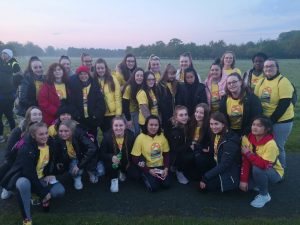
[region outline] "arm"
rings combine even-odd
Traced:
[[[119,116],[122,114],[122,100],[121,89],[119,83],[116,79],[113,79],[113,80],[115,84],[115,94],[116,110],[116,115]]]
[[[100,148],[100,152],[102,156],[101,158],[105,160],[106,161],[111,162],[112,158],[115,155],[112,152],[111,146],[109,144],[110,140],[111,142],[112,136],[107,135],[111,132],[107,133],[106,132],[103,136],[103,138]]]
[[[129,108],[130,102],[130,100],[122,98],[122,104],[123,112],[127,121],[131,121],[131,116]]]
[[[281,118],[288,108],[291,103],[291,98],[282,98],[284,99],[280,99],[277,106],[275,110],[270,117],[270,119],[271,119],[273,123],[275,123]]]
[[[97,148],[93,141],[88,138],[83,131],[79,130],[77,130],[77,134],[75,138],[78,138],[78,142],[83,143],[81,144],[85,147],[86,151],[84,154],[84,156],[80,163],[78,164],[78,168],[81,169],[85,167],[95,156],[97,149]]]
[[[38,96],[38,104],[40,108],[43,112],[47,112],[49,114],[53,116],[55,116],[57,111],[57,107],[51,104],[52,101],[50,101],[49,96],[50,96],[49,93],[51,91],[48,85],[47,84],[43,84],[43,86],[42,86]]]
[[[144,104],[138,106],[140,107],[143,117],[144,115],[144,118],[148,118],[146,117],[150,116],[150,111],[148,107],[148,105]]]

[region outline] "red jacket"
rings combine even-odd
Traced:
[[[47,84],[49,83],[44,83],[41,88],[38,98],[38,103],[43,115],[43,120],[48,126],[52,124],[55,120],[57,111],[60,105],[60,100],[57,94],[54,84],[53,85]]]

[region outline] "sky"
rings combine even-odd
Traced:
[[[34,0],[16,1],[0,0],[1,9],[0,32],[0,41],[6,43],[10,41],[16,41],[24,44],[30,41],[44,48],[51,45],[57,48],[64,48],[71,47],[123,49],[128,46],[137,47],[142,44],[146,45],[161,41],[167,43],[173,38],[177,38],[186,43],[207,44],[211,41],[223,40],[227,43],[237,44],[268,39],[276,39],[281,32],[287,32],[293,30],[300,30],[300,0],[253,0],[249,1],[243,0],[238,1],[234,0],[155,0],[83,0],[79,1],[69,0]]]

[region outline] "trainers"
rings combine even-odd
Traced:
[[[4,143],[5,141],[4,135],[3,137],[1,134],[0,139],[0,143]]]
[[[112,179],[111,182],[110,191],[114,193],[118,192],[119,191],[118,178],[114,178],[116,179]]]
[[[23,225],[32,225],[32,220],[30,219],[27,219],[23,220]]]
[[[254,200],[250,203],[250,205],[256,208],[261,208],[267,203],[270,201],[271,201],[271,195],[270,197],[269,193],[266,195],[262,195],[260,194],[256,196]]]
[[[81,179],[81,176],[73,178],[74,180],[74,187],[76,190],[80,190],[84,187],[83,186]]]
[[[12,192],[11,191],[7,191],[4,187],[2,190],[1,197],[2,200],[5,200],[11,197],[12,196]]]
[[[189,181],[184,175],[182,172],[178,171],[176,171],[176,174],[178,182],[182,184],[187,184]]]
[[[94,174],[89,174],[89,179],[92,184],[94,184],[98,183],[98,177]]]
[[[119,181],[124,182],[126,179],[126,175],[122,172],[120,170],[119,174],[119,178],[118,176]]]

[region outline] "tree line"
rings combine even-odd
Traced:
[[[0,41],[0,49],[9,48],[13,50],[16,56],[30,56],[34,55],[41,56],[56,56],[67,55],[71,57],[79,57],[83,51],[93,56],[98,57],[122,57],[127,53],[131,53],[139,57],[146,58],[153,54],[155,54],[162,58],[177,58],[184,52],[190,52],[195,59],[210,59],[219,57],[227,50],[233,50],[238,58],[251,58],[256,52],[263,52],[270,56],[277,58],[300,58],[300,30],[292,31],[280,33],[276,40],[261,40],[255,43],[251,41],[240,45],[232,44],[227,44],[222,40],[216,41],[212,41],[208,44],[198,45],[195,43],[184,43],[180,39],[176,38],[171,39],[167,44],[162,41],[158,41],[150,45],[141,45],[138,47],[127,46],[126,49],[114,49],[92,48],[80,48],[70,47],[66,49],[49,46],[44,49],[37,45],[31,42],[27,42],[25,45],[17,42],[9,42],[5,43]]]

